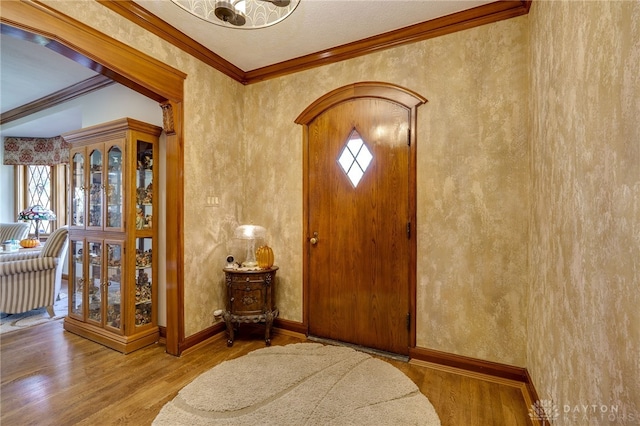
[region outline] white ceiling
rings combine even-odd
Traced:
[[[484,0],[302,0],[292,15],[276,25],[262,29],[251,30],[223,27],[209,23],[193,16],[168,0],[135,0],[136,3],[218,55],[246,72],[288,60],[426,21],[492,2]],[[30,102],[93,76],[94,72],[38,44],[2,35],[0,49],[0,108],[2,113]],[[65,113],[56,110],[56,116],[44,117],[37,116],[37,120],[23,119],[0,126],[1,136],[52,137],[76,127],[65,128]],[[78,111],[69,111],[76,116],[72,119],[77,120]]]
[[[416,24],[492,2],[477,0],[303,0],[289,17],[274,26],[255,30],[224,27],[215,25],[193,16],[169,0],[135,0],[139,5],[246,72],[277,63]]]
[[[0,112],[4,113],[8,111],[34,101],[86,79],[96,75],[93,71],[41,45],[2,34],[0,40]],[[4,124],[0,128],[0,136],[41,137],[53,137],[65,132],[76,129],[81,121],[81,112],[76,109],[58,110],[38,114]]]

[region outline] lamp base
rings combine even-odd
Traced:
[[[40,238],[39,240],[40,232],[40,224],[41,220],[37,219],[35,221],[35,235],[34,239],[40,243]]]

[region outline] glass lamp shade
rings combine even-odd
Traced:
[[[234,240],[236,240],[244,256],[244,261],[242,261],[241,266],[247,268],[256,268],[258,265],[255,255],[257,247],[264,245],[266,234],[266,230],[264,227],[253,225],[241,225],[236,228],[234,232]]]
[[[236,228],[234,232],[234,236],[235,238],[251,240],[251,239],[264,238],[266,235],[266,230],[264,227],[255,225],[241,225]]]
[[[39,205],[36,205],[20,212],[18,216],[18,220],[29,221],[35,221],[35,238],[39,240],[40,225],[40,221],[45,220],[49,221],[52,220],[56,220],[56,216],[54,212],[50,210]]]
[[[55,220],[56,216],[54,212],[39,205],[35,205],[19,213],[18,220]]]

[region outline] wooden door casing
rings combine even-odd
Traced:
[[[412,320],[407,324],[408,315],[415,316],[415,239],[411,234],[411,228],[415,222],[415,156],[412,145],[415,122],[415,107],[426,100],[410,92],[382,83],[362,83],[337,90],[320,99],[301,114],[297,122],[305,125],[305,232],[308,239],[317,232],[318,244],[305,243],[305,320],[310,334],[407,355],[410,346],[415,346],[415,331]],[[356,188],[349,180],[336,161],[353,131],[357,132],[373,155],[373,159]]]
[[[166,352],[178,356],[185,349],[197,343],[194,339],[185,343],[184,326],[184,277],[183,270],[184,234],[183,229],[184,205],[183,196],[184,180],[183,103],[186,74],[113,38],[99,32],[91,27],[39,2],[5,2],[2,6],[1,22],[11,27],[11,35],[30,41],[33,34],[46,37],[55,35],[55,39],[48,39],[48,47],[160,103],[163,115],[163,127],[166,133],[166,205],[175,206],[167,212],[165,233],[167,241],[174,241],[166,247]]]

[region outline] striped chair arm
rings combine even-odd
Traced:
[[[4,241],[13,239],[20,240],[27,238],[29,233],[30,224],[25,222],[17,222],[15,223],[0,223],[0,243],[4,242]]]
[[[68,228],[66,225],[55,230],[48,238],[40,254],[41,257],[59,257],[61,251],[66,243],[68,232]]]
[[[12,261],[30,259],[40,257],[40,251],[20,251],[22,252],[6,253],[0,253],[0,262]]]
[[[56,269],[59,259],[50,257],[44,258],[38,258],[6,262],[0,262],[0,276],[12,275],[21,273],[51,269]]]

